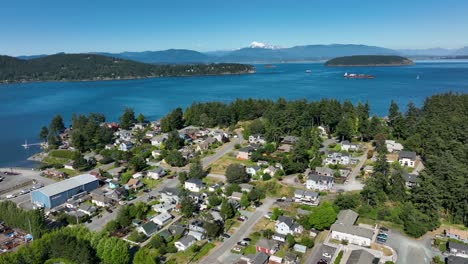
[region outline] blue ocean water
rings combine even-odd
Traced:
[[[372,67],[328,68],[319,63],[285,64],[277,64],[275,68],[265,68],[261,65],[256,65],[257,73],[249,75],[165,78],[137,80],[88,82],[58,82],[0,85],[0,167],[9,166],[33,166],[25,159],[39,150],[38,148],[24,149],[20,146],[27,139],[29,143],[38,142],[37,135],[40,127],[47,124],[54,115],[61,114],[68,123],[72,113],[100,112],[105,114],[109,120],[117,120],[124,107],[133,107],[136,113],[142,113],[149,118],[154,119],[159,118],[175,107],[187,107],[193,102],[218,101],[229,102],[236,98],[277,98],[318,100],[324,98],[348,99],[354,102],[369,100],[372,114],[386,115],[391,100],[395,99],[403,110],[409,101],[421,106],[424,98],[433,94],[451,91],[464,93],[468,92],[468,61],[418,62],[414,66],[394,67]],[[346,79],[342,77],[345,72],[371,74],[375,75],[376,79]],[[311,73],[304,72],[311,69]]]

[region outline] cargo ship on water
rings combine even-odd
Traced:
[[[344,78],[359,79],[373,79],[374,77],[373,75],[363,74],[356,74],[352,73],[348,74],[347,71],[343,76]]]

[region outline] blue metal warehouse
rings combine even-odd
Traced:
[[[42,206],[46,208],[53,208],[62,204],[66,202],[70,198],[75,195],[84,191],[89,192],[97,188],[99,184],[98,179],[94,176],[90,174],[83,174],[72,178],[59,182],[52,184],[40,189],[31,192],[31,200],[33,204]]]

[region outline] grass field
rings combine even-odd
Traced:
[[[248,166],[255,165],[255,163],[251,161],[241,160],[237,160],[234,155],[229,153],[225,155],[224,155],[210,166],[210,173],[217,174],[224,174],[226,170],[227,167],[231,164],[242,164]]]

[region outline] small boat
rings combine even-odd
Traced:
[[[311,73],[313,71],[309,70],[306,70],[305,73]]]
[[[373,79],[374,77],[373,75],[363,74],[356,74],[352,73],[348,74],[347,71],[343,76],[344,78],[359,79]]]

